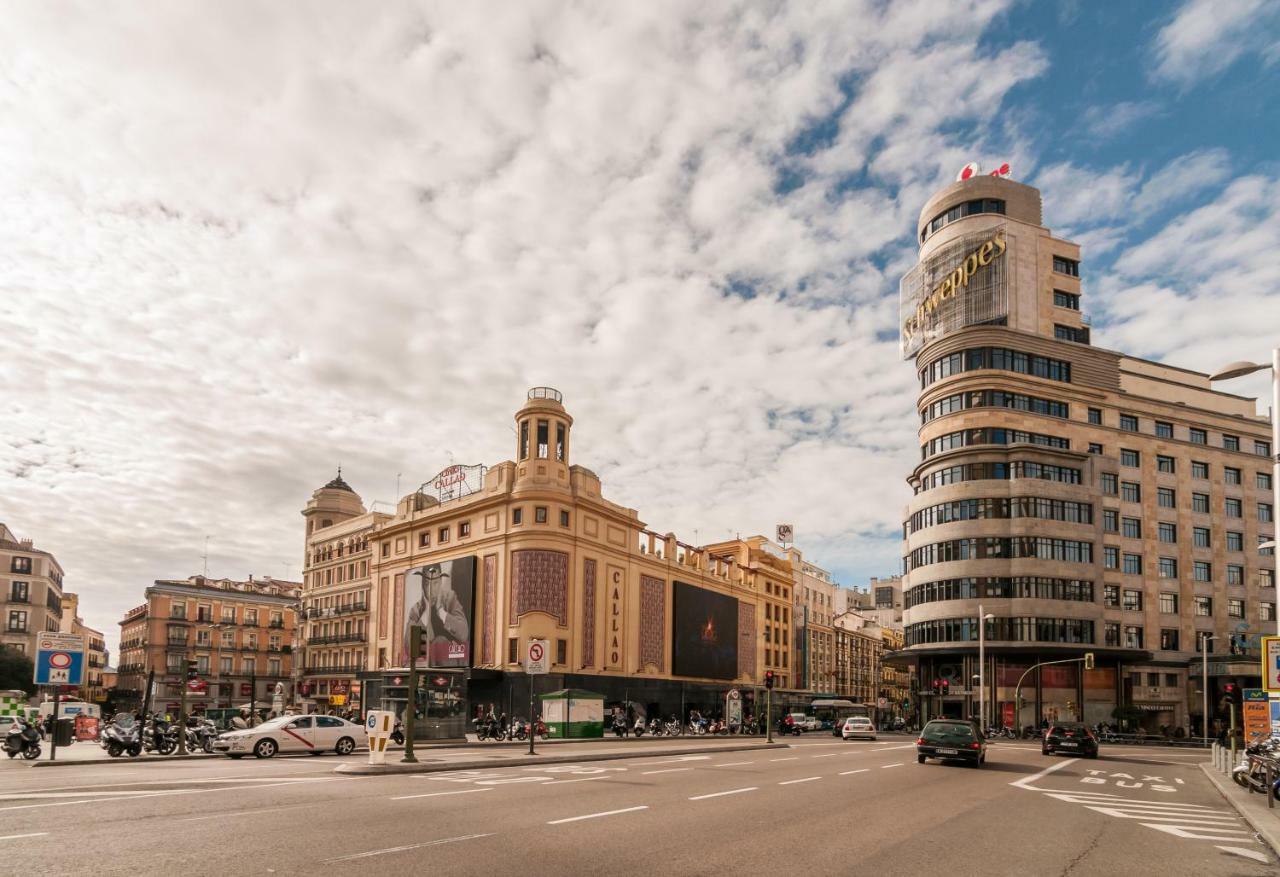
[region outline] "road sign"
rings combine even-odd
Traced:
[[[1280,692],[1280,636],[1262,637],[1262,662],[1261,673],[1263,688],[1269,692]]]
[[[80,635],[49,633],[42,633],[37,636],[34,682],[38,685],[65,685],[78,686],[83,683],[84,655],[84,640]]]
[[[530,675],[548,674],[549,670],[548,640],[530,640],[527,648],[526,667],[526,673]]]
[[[206,681],[202,679],[191,679],[186,682],[188,692],[192,694],[206,694],[208,690],[208,685]]]

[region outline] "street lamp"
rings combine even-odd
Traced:
[[[1202,669],[1202,738],[1207,739],[1209,735],[1208,690],[1207,661],[1209,641],[1215,640],[1216,636],[1201,632]]]
[[[1272,461],[1272,485],[1273,493],[1272,516],[1273,535],[1277,523],[1276,516],[1280,509],[1280,347],[1272,350],[1272,364],[1243,361],[1231,363],[1209,377],[1210,381],[1228,380],[1267,369],[1271,369],[1272,387],[1271,421],[1272,433],[1271,445]],[[1260,544],[1257,550],[1274,549],[1278,540],[1274,534],[1272,540]],[[1276,613],[1277,633],[1280,634],[1280,613]]]
[[[994,614],[984,613],[981,603],[978,608],[979,630],[979,711],[981,726],[984,734],[987,726],[987,718],[985,709],[985,621],[995,618]]]

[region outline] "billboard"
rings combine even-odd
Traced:
[[[473,556],[435,562],[408,570],[405,575],[405,624],[402,641],[405,645],[400,658],[403,665],[408,665],[410,644],[409,628],[414,625],[422,625],[426,652],[418,658],[418,667],[465,667],[470,665],[476,560]]]
[[[672,666],[674,675],[729,680],[735,679],[738,672],[737,650],[738,642],[738,601],[734,598],[678,581],[673,581],[673,657]]]
[[[991,322],[1008,316],[1008,294],[1010,265],[1009,243],[1003,224],[964,236],[941,248],[906,274],[900,284],[900,316],[902,357],[909,360],[925,345],[963,327]]]
[[[434,493],[439,502],[444,502],[469,495],[482,489],[486,467],[482,465],[450,465],[422,485],[418,490],[425,494]]]

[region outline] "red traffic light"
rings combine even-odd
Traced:
[[[774,671],[770,670],[766,670],[765,675],[765,685],[767,689],[772,689],[774,686]]]

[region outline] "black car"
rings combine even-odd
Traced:
[[[976,722],[962,719],[936,719],[928,722],[922,730],[917,741],[917,762],[923,764],[929,758],[937,758],[941,760],[961,760],[976,768],[985,762],[987,743]]]
[[[1058,753],[1078,755],[1090,758],[1097,758],[1099,749],[1098,741],[1088,727],[1081,723],[1058,722],[1051,726],[1047,731],[1042,743],[1042,755]]]

